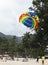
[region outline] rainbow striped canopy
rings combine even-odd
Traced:
[[[35,14],[37,13],[31,12],[27,12],[22,14],[21,15],[19,18],[19,22],[21,22],[26,26],[30,28],[38,29],[37,28],[39,23],[39,19],[37,15]]]

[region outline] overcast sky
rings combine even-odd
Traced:
[[[21,23],[19,23],[19,16],[20,16],[22,12],[27,11],[30,6],[32,6],[32,0],[0,0],[0,32],[4,32],[2,33],[10,35],[22,36],[24,33],[29,31],[30,33],[30,30],[25,26]]]

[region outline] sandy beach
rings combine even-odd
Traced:
[[[38,63],[37,61],[36,63],[36,59],[30,59],[29,57],[27,62],[23,62],[23,58],[19,58],[18,62],[16,57],[14,61],[12,60],[7,60],[6,62],[2,60],[0,60],[0,65],[42,65],[42,62],[40,58]],[[48,65],[48,59],[45,59],[45,61],[44,65]]]

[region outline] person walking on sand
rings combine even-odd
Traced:
[[[42,58],[42,65],[44,65],[45,56],[42,56],[41,60]]]
[[[39,62],[39,56],[37,56],[37,60],[35,61]]]

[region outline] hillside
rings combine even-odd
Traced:
[[[5,35],[4,33],[0,32],[0,37],[12,38],[13,38],[14,35]],[[20,43],[22,41],[22,37],[17,37],[16,35],[16,39],[17,43]]]

